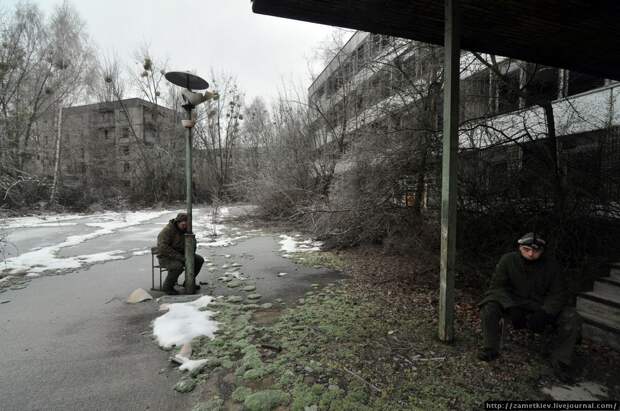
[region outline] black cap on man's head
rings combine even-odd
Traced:
[[[517,241],[519,246],[526,246],[530,247],[534,249],[543,249],[546,245],[546,241],[540,237],[537,233],[529,232],[523,236]]]
[[[175,220],[178,224],[178,222],[188,221],[188,217],[187,213],[181,212],[182,213],[178,213],[175,219]]]

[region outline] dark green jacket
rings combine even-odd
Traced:
[[[159,234],[157,240],[157,256],[161,258],[161,257],[184,262],[185,260],[185,233],[180,230],[179,229],[176,224],[176,220],[172,218]]]
[[[497,265],[490,287],[480,305],[493,301],[498,303],[505,309],[515,306],[520,306],[529,310],[535,310],[540,308],[552,315],[557,315],[565,305],[566,299],[566,288],[559,267],[553,258],[543,254],[539,260],[533,261],[527,261],[518,251],[504,254]]]

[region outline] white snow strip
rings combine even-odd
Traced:
[[[199,242],[198,245],[200,247],[225,247],[233,245],[235,245],[235,242],[241,239],[249,238],[247,236],[243,235],[242,236],[234,237],[224,237],[218,240],[210,242]]]
[[[26,274],[26,278],[27,277],[33,278],[40,277],[40,274],[34,273],[30,273]]]
[[[112,221],[91,222],[86,225],[100,228],[92,233],[80,235],[73,235],[68,237],[61,243],[35,250],[7,259],[0,265],[0,269],[7,269],[13,272],[25,270],[38,273],[50,270],[77,269],[86,264],[123,258],[117,255],[123,251],[118,250],[73,257],[58,257],[58,252],[64,248],[74,246],[95,238],[113,233],[119,229],[141,224],[145,221],[158,217],[171,211],[139,211],[141,212],[118,213],[108,213],[95,216],[99,219],[106,219]]]
[[[210,296],[204,296],[194,301],[186,303],[174,303],[168,305],[168,311],[163,315],[154,320],[153,325],[153,332],[160,346],[166,349],[176,346],[181,346],[186,343],[190,342],[193,338],[200,336],[214,337],[214,333],[218,327],[218,323],[210,318],[216,313],[209,311],[200,311],[199,309],[208,305],[214,298]]]
[[[146,250],[133,251],[132,255],[137,256],[145,255],[150,253],[151,252],[150,249],[144,249]]]
[[[299,252],[303,252],[320,251],[320,247],[322,246],[322,242],[317,242],[310,240],[299,241],[293,237],[286,235],[280,235],[281,240],[280,241],[281,246],[280,250],[288,253]]]
[[[114,250],[110,251],[86,255],[82,255],[75,257],[71,257],[79,262],[83,262],[89,264],[111,260],[115,260],[124,258],[122,256],[118,255],[124,252],[121,250]]]

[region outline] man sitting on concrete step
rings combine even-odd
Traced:
[[[566,306],[567,293],[565,280],[558,265],[553,258],[545,253],[546,243],[538,234],[529,232],[517,241],[518,250],[503,255],[498,263],[489,289],[480,304],[483,339],[483,346],[478,356],[482,361],[491,361],[499,357],[500,339],[500,319],[510,321],[515,329],[526,328],[537,333],[542,333],[548,327],[552,327],[556,330],[551,355],[551,364],[557,377],[564,382],[572,381],[572,367],[574,347],[581,330],[581,319],[574,308]]]

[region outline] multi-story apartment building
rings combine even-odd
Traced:
[[[172,110],[138,98],[134,98],[111,102],[105,102],[52,110],[36,122],[34,129],[34,144],[25,168],[30,172],[37,175],[50,178],[54,175],[56,158],[59,157],[59,175],[63,185],[74,188],[86,187],[103,191],[113,189],[119,192],[127,192],[139,180],[144,162],[156,157],[158,151],[164,151],[167,155],[176,154],[182,160],[183,135],[180,126],[180,114]]]
[[[527,147],[538,145],[547,137],[550,124],[543,108],[548,102],[553,114],[554,133],[558,138],[558,164],[569,179],[579,180],[582,168],[598,168],[597,175],[620,175],[620,139],[617,131],[620,124],[620,83],[562,69],[534,65],[509,59],[463,52],[461,58],[461,119],[460,146],[464,156],[470,150],[487,166],[485,170],[489,186],[497,185],[498,191],[511,174],[532,165]],[[441,131],[442,112],[441,73],[443,58],[441,48],[416,42],[363,32],[356,32],[323,70],[308,89],[309,104],[317,110],[317,128],[325,134],[326,144],[338,138],[349,144],[364,131],[419,133],[423,129],[438,135]],[[600,191],[607,197],[620,198],[620,181],[616,178],[599,178],[589,182],[588,186]],[[345,155],[337,168],[341,172],[348,169]],[[403,177],[403,185],[411,187],[407,181],[416,177]],[[402,193],[405,204],[412,194]],[[425,186],[432,192],[427,180]]]

